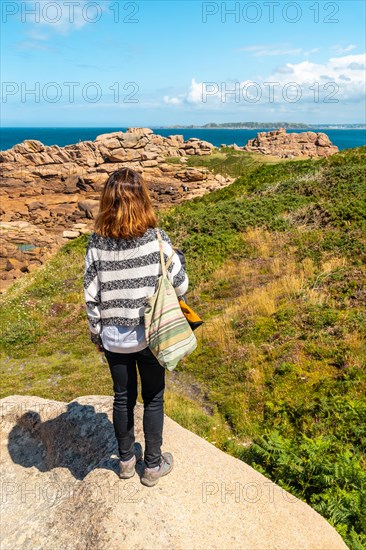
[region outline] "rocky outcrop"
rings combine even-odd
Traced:
[[[311,508],[241,461],[226,454],[208,442],[180,426],[168,417],[164,418],[163,449],[172,452],[174,459],[173,471],[152,488],[144,487],[139,480],[143,464],[138,462],[136,475],[128,480],[119,480],[117,448],[112,422],[112,396],[83,396],[66,403],[29,396],[8,396],[0,401],[1,441],[1,516],[2,550],[66,549],[77,550],[92,548],[98,550],[177,549],[181,550],[220,549],[342,550],[348,548],[331,525]],[[137,404],[135,411],[135,436],[143,445],[142,404]]]
[[[213,149],[213,144],[194,138],[185,141],[181,135],[165,137],[155,134],[148,128],[132,128],[125,132],[115,132],[98,136],[94,142],[87,141],[61,148],[57,146],[45,146],[40,141],[27,140],[0,154],[0,168],[2,179],[0,190],[1,203],[0,218],[4,221],[24,220],[46,228],[63,227],[68,230],[70,222],[77,223],[93,217],[93,208],[84,207],[86,201],[98,201],[101,190],[110,173],[123,166],[127,166],[142,173],[146,179],[151,191],[153,199],[158,205],[175,202],[187,197],[182,190],[182,181],[191,182],[190,193],[203,186],[194,184],[198,181],[207,183],[207,190],[211,187],[219,186],[215,176],[206,170],[188,169],[182,172],[182,164],[166,164],[165,159],[171,157],[185,158],[191,155],[209,155]],[[174,193],[164,193],[165,189],[173,188]]]
[[[35,270],[49,259],[54,251],[62,245],[64,240],[57,235],[26,221],[18,221],[14,222],[2,222],[0,225],[1,232],[0,237],[0,291],[4,292],[13,282],[24,274]]]
[[[47,227],[58,225],[66,218],[74,217],[73,221],[79,221],[77,214],[79,209],[77,205],[83,195],[93,199],[100,191],[109,175],[122,166],[128,166],[144,174],[154,193],[154,180],[170,173],[173,178],[178,167],[172,164],[170,170],[162,170],[166,157],[177,157],[184,158],[190,155],[209,155],[214,147],[210,143],[194,138],[184,141],[183,136],[170,136],[166,138],[155,134],[149,128],[131,128],[126,132],[115,132],[98,136],[95,141],[86,141],[64,147],[43,145],[40,141],[28,140],[0,153],[0,166],[2,178],[0,193],[3,200],[1,215],[5,221],[28,217],[36,222],[42,219],[42,224]]]
[[[310,158],[317,157],[327,157],[338,152],[338,147],[333,145],[325,133],[306,132],[296,133],[287,133],[283,127],[277,130],[268,132],[259,132],[256,138],[249,140],[243,150],[254,152],[259,152],[263,154],[277,156],[281,158],[308,157]]]
[[[66,230],[59,234],[46,230],[40,226],[26,221],[15,221],[13,222],[0,222],[0,292],[2,293],[17,279],[26,273],[33,272],[48,260],[59,247],[66,243],[68,239],[75,238],[84,233],[88,233],[87,224],[83,223],[73,224],[71,231]]]
[[[186,200],[225,186],[232,182],[232,178],[216,175],[203,168],[186,167],[186,157],[194,155],[210,155],[214,147],[210,143],[194,138],[185,141],[181,135],[165,137],[155,134],[149,128],[131,128],[126,132],[115,132],[98,136],[95,141],[87,141],[63,147],[43,145],[40,141],[26,140],[6,151],[0,152],[0,219],[7,224],[1,227],[0,247],[2,251],[0,258],[0,281],[5,281],[1,286],[2,292],[9,282],[29,269],[26,261],[19,265],[16,261],[22,261],[16,249],[19,243],[33,247],[33,256],[39,253],[38,228],[49,235],[48,251],[52,252],[63,243],[85,231],[92,231],[94,219],[99,207],[100,193],[109,175],[120,167],[127,166],[142,173],[149,187],[154,206],[160,208]],[[170,157],[177,157],[179,162],[165,162]],[[36,256],[38,263],[43,263],[43,255]]]

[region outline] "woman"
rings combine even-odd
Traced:
[[[100,209],[95,221],[95,230],[89,237],[85,259],[84,290],[87,316],[92,342],[96,344],[99,351],[103,351],[108,362],[113,382],[114,395],[113,414],[113,423],[120,454],[120,477],[129,478],[134,476],[136,463],[142,456],[141,446],[134,440],[134,408],[137,397],[137,365],[142,385],[141,392],[144,404],[143,425],[145,443],[143,485],[152,486],[158,482],[159,478],[172,470],[173,460],[171,453],[161,453],[164,410],[165,371],[147,346],[144,327],[144,311],[147,304],[146,298],[154,294],[158,277],[161,273],[159,246],[156,231],[157,222],[147,188],[140,174],[128,168],[122,168],[111,174],[102,191],[100,199]],[[165,232],[160,228],[165,261],[174,253],[173,260],[168,269],[168,276],[175,289],[177,296],[183,296],[188,288],[188,278],[179,256],[173,249],[171,241]]]

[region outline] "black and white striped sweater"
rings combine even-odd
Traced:
[[[94,232],[90,236],[88,241],[85,259],[84,284],[84,294],[87,317],[92,342],[102,345],[101,335],[102,327],[106,325],[134,326],[144,322],[144,313],[148,297],[152,296],[155,291],[158,276],[162,273],[160,259],[159,244],[155,229],[149,228],[142,237],[131,239],[116,239],[109,237],[104,237]],[[176,251],[168,270],[168,276],[175,289],[177,296],[183,296],[188,290],[188,277]],[[163,251],[166,262],[174,251],[170,240],[165,231],[159,228],[163,243]]]

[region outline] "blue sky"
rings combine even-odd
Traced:
[[[2,125],[8,126],[148,126],[239,121],[295,121],[313,123],[348,123],[365,121],[365,3],[361,1],[296,1],[266,0],[235,2],[168,1],[80,0],[2,0]]]

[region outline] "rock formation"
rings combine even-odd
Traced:
[[[2,222],[1,229],[0,268],[1,277],[10,281],[17,278],[26,272],[31,272],[47,260],[50,256],[50,249],[57,247],[63,244],[63,239],[46,231],[41,227],[25,221],[17,222]]]
[[[210,143],[194,138],[185,141],[181,135],[173,135],[166,138],[155,134],[149,128],[132,128],[125,132],[115,132],[98,136],[95,141],[87,141],[63,147],[43,145],[40,141],[27,140],[6,151],[0,152],[0,218],[3,222],[0,246],[0,277],[2,292],[16,278],[28,270],[29,265],[44,262],[44,256],[38,252],[43,245],[50,254],[62,244],[84,232],[92,230],[94,217],[98,210],[100,193],[109,175],[120,167],[128,166],[142,173],[148,184],[155,207],[161,208],[218,189],[232,182],[232,178],[215,175],[208,170],[189,167],[184,164],[187,157],[193,155],[210,155],[214,147]],[[168,157],[179,157],[183,162],[173,163],[165,162]]]
[[[179,201],[182,195],[180,191],[183,182],[204,182],[209,180],[211,185],[218,185],[214,175],[205,170],[185,167],[180,164],[169,164],[165,162],[167,157],[177,157],[184,158],[191,155],[209,155],[214,147],[210,143],[193,138],[185,142],[182,135],[170,136],[166,138],[153,134],[152,130],[143,128],[132,128],[125,132],[116,132],[98,136],[95,141],[87,141],[61,148],[56,145],[47,147],[38,141],[27,140],[0,154],[0,166],[2,181],[0,188],[1,204],[0,216],[3,221],[28,221],[47,228],[69,227],[70,222],[82,222],[93,217],[93,211],[97,208],[100,191],[109,175],[118,168],[126,166],[143,173],[148,183],[154,200],[159,204]],[[174,193],[165,193],[173,186]],[[195,187],[191,185],[189,190],[193,191]]]
[[[281,158],[308,157],[327,157],[339,151],[337,147],[333,145],[325,133],[316,133],[311,131],[298,133],[287,133],[283,127],[277,130],[268,132],[259,132],[256,138],[249,140],[243,149],[247,151],[264,153],[262,154],[277,156]]]
[[[87,548],[98,550],[168,549],[191,550],[207,549],[324,550],[342,550],[348,548],[333,527],[309,506],[288,493],[243,462],[226,454],[208,442],[180,426],[168,417],[164,419],[163,450],[172,451],[175,460],[173,471],[152,488],[144,487],[139,480],[142,464],[138,463],[138,474],[128,480],[119,480],[117,448],[112,422],[112,396],[86,396],[75,398],[70,404],[36,397],[15,395],[0,400],[1,440],[1,518],[2,550],[32,550],[36,548],[48,550],[83,550]],[[143,444],[142,419],[143,406],[138,403],[135,410],[135,437]]]

